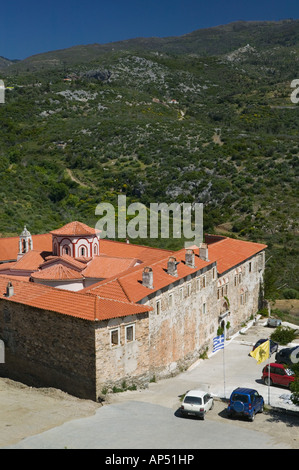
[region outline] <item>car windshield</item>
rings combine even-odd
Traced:
[[[201,405],[202,403],[202,399],[201,397],[187,396],[186,396],[184,400],[185,403],[192,404]]]
[[[240,401],[244,403],[248,403],[248,397],[247,395],[237,394],[237,393],[233,395],[231,399],[233,400],[231,401]]]

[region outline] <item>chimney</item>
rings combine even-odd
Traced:
[[[179,275],[177,273],[177,264],[178,264],[175,257],[171,256],[168,261],[167,268],[167,273],[170,275],[175,276]]]
[[[199,256],[202,260],[206,261],[210,261],[208,259],[208,245],[205,243],[201,243],[200,247],[199,248]]]
[[[143,271],[142,278],[142,285],[148,288],[153,289],[153,273],[152,268],[148,267],[145,267]]]
[[[6,297],[10,297],[14,295],[14,290],[13,286],[11,282],[8,282],[6,289]]]
[[[195,266],[195,256],[194,251],[193,249],[187,248],[185,254],[185,262],[186,266],[191,267],[189,268],[194,268]]]

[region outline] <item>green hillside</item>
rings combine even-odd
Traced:
[[[101,201],[116,203],[118,194],[127,194],[128,202],[139,201],[149,206],[150,202],[204,202],[204,230],[268,243],[267,290],[281,296],[286,289],[298,289],[296,278],[298,271],[298,189],[299,119],[298,106],[291,101],[291,81],[298,78],[299,20],[276,23],[237,23],[199,31],[177,38],[131,40],[104,46],[83,46],[34,56],[3,69],[1,76],[7,87],[5,104],[0,105],[0,161],[1,189],[0,230],[2,236],[19,234],[25,223],[32,233],[43,233],[71,220],[80,220],[94,226],[96,222],[95,207]],[[178,248],[183,241],[151,240],[143,239],[142,243]]]

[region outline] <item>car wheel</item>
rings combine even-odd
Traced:
[[[271,378],[267,377],[265,377],[264,380],[265,385],[269,386],[268,385],[272,386],[273,383]]]
[[[252,422],[253,422],[255,418],[255,414],[254,413],[249,417],[249,421]]]

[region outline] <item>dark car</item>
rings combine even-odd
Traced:
[[[251,421],[253,421],[257,412],[263,412],[264,408],[264,399],[256,390],[248,388],[237,388],[232,392],[227,410],[229,417],[238,417],[243,416],[247,417]]]
[[[282,349],[276,353],[275,358],[276,362],[282,364],[290,365],[290,366],[299,362],[299,346],[294,346],[296,347]]]
[[[275,342],[270,339],[270,356],[271,355],[276,352],[278,351],[278,343]],[[269,339],[261,339],[257,341],[257,342],[253,347],[252,351],[253,351],[259,346],[263,343],[269,340]]]
[[[295,376],[292,370],[287,368],[282,364],[274,363],[270,363],[270,374],[267,364],[263,369],[262,375],[262,379],[266,385],[281,385],[286,387],[290,387],[290,384],[295,380]]]

